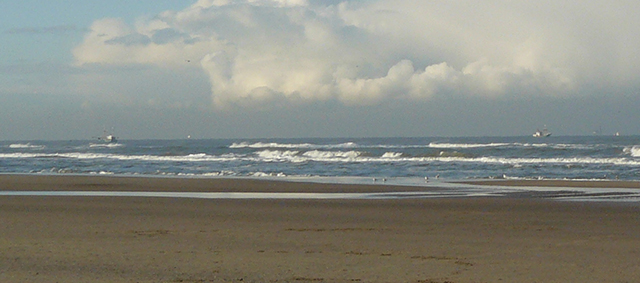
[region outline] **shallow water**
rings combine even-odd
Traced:
[[[400,199],[423,198],[454,198],[487,197],[530,198],[550,199],[566,201],[590,201],[629,202],[640,203],[640,190],[629,188],[596,188],[562,187],[510,186],[478,185],[452,182],[432,181],[420,181],[416,178],[398,178],[368,183],[368,178],[316,177],[296,177],[288,180],[294,182],[308,182],[342,184],[371,184],[392,186],[396,191],[364,193],[329,193],[317,192],[311,193],[299,192],[191,192],[112,191],[0,191],[0,196],[96,197],[157,197],[180,198],[217,199],[293,199],[319,200],[342,199]],[[424,187],[423,191],[403,191],[401,186]],[[264,180],[281,180],[281,178],[267,177],[260,177]]]

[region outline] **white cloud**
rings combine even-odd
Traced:
[[[604,87],[635,85],[640,58],[638,48],[640,31],[639,3],[623,1],[539,1],[530,3],[491,1],[346,1],[336,5],[324,5],[301,0],[200,0],[181,11],[167,11],[150,20],[141,20],[132,27],[117,19],[103,19],[95,21],[85,39],[74,51],[77,65],[99,64],[120,66],[138,64],[176,71],[198,68],[209,78],[212,100],[219,107],[234,105],[257,107],[285,101],[303,102],[337,100],[349,105],[382,103],[386,100],[425,100],[438,96],[481,96],[492,98],[513,95],[552,96],[578,95],[596,85]]]

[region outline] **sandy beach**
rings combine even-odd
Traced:
[[[570,202],[523,198],[449,198],[427,199],[337,200],[226,200],[126,197],[84,197],[0,196],[0,282],[430,282],[636,282],[640,276],[640,207],[636,204]],[[241,192],[364,192],[423,190],[427,188],[362,185],[319,184],[229,179],[132,178],[118,177],[1,175],[0,190],[81,190]]]

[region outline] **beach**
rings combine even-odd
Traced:
[[[635,282],[640,276],[640,208],[638,204],[604,202],[565,202],[546,199],[519,197],[368,199],[204,199],[153,197],[32,196],[0,196],[0,282],[431,282]],[[209,192],[375,192],[432,190],[434,188],[285,182],[250,179],[114,177],[84,176],[0,175],[0,191],[126,191]],[[590,186],[611,185],[616,182],[587,182]]]

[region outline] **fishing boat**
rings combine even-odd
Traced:
[[[106,130],[105,130],[102,136],[98,138],[100,140],[106,143],[117,143],[117,137],[112,134],[108,134]]]
[[[537,129],[535,133],[534,132],[533,137],[547,137],[551,136],[551,132],[549,132],[545,125],[545,128],[543,130]]]

